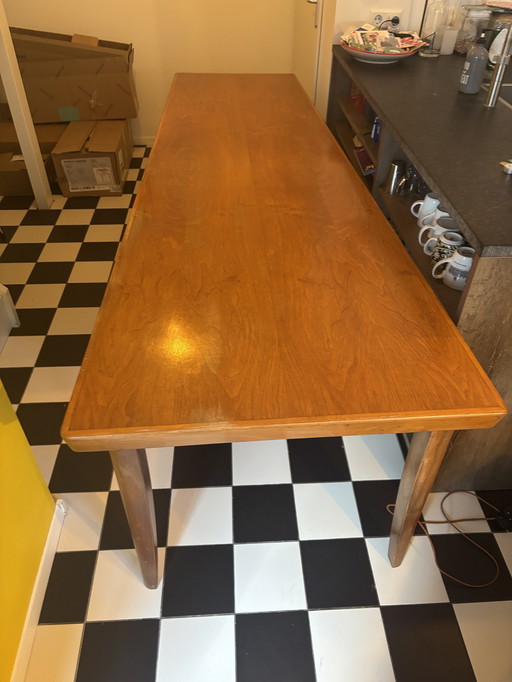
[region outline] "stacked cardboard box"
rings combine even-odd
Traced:
[[[126,119],[137,116],[138,105],[132,73],[133,47],[129,44],[100,40],[89,36],[57,34],[18,28],[10,28],[32,118],[35,124],[61,123],[60,134],[41,147],[50,179],[56,177],[65,196],[120,194],[132,154],[132,146],[129,126]],[[0,194],[31,193],[30,186],[15,134],[10,143],[0,126]],[[62,144],[53,150],[64,130]],[[0,91],[0,104],[6,101],[5,94]],[[62,122],[69,122],[66,128]]]

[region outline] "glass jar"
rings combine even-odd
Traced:
[[[458,54],[462,55],[466,55],[469,50],[476,42],[488,25],[492,13],[491,9],[482,5],[462,5],[462,23],[456,39],[454,51]]]
[[[447,23],[448,17],[448,6],[444,0],[428,0],[428,2],[420,33],[422,39],[427,44],[419,49],[419,55],[422,57],[434,58],[439,56],[443,38],[443,33]]]

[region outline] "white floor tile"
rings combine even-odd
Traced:
[[[163,489],[171,487],[172,468],[173,464],[174,451],[174,447],[165,447],[161,448],[147,448],[146,453],[150,475],[151,484],[153,489]],[[115,473],[114,474],[112,480],[111,490],[120,490]]]
[[[112,262],[108,261],[83,261],[75,263],[69,277],[68,282],[73,283],[102,282],[107,282],[109,278],[112,267]]]
[[[89,241],[98,242],[111,242],[118,241],[122,235],[123,225],[108,224],[104,225],[100,224],[96,224],[89,227],[83,242],[91,242]]]
[[[56,225],[89,225],[92,219],[94,213],[94,209],[63,209],[60,214],[56,222]]]
[[[26,284],[16,304],[16,308],[55,308],[58,306],[66,284]]]
[[[181,545],[223,544],[233,542],[232,517],[232,487],[219,487],[217,488],[177,489],[172,490],[171,499],[168,536],[168,546]]]
[[[53,228],[51,225],[20,225],[17,229],[10,241],[10,243],[45,243],[47,240]]]
[[[343,437],[344,445],[352,480],[400,479],[402,473],[404,460],[397,438],[394,434],[386,434],[382,435],[348,436]]]
[[[26,215],[27,211],[26,208],[22,210],[0,210],[0,226],[18,226]]]
[[[33,367],[41,349],[45,336],[10,336],[6,341],[0,353],[0,367]]]
[[[503,557],[512,577],[512,533],[495,533],[494,536],[502,553]]]
[[[145,149],[144,145],[139,147],[134,147],[133,152],[133,158],[139,158],[144,157]]]
[[[100,197],[97,207],[99,209],[109,208],[120,209],[129,208],[132,197],[132,194],[125,194],[115,197]]]
[[[286,440],[274,440],[272,441],[261,441],[233,443],[232,448],[233,474],[233,485],[254,485],[291,483],[291,474]]]
[[[511,646],[512,608],[512,601],[495,602],[455,604],[454,608],[457,618],[476,677],[478,682],[509,682],[512,678],[512,650]]]
[[[391,567],[387,554],[388,550],[389,538],[376,538],[366,539],[369,556],[376,585],[380,604],[387,605],[437,603],[449,601],[443,581],[436,565],[428,538],[414,536],[401,566],[395,568]]]
[[[156,682],[168,682],[172,680],[179,682],[235,682],[236,676],[235,632],[234,616],[221,616],[167,619],[162,620],[160,630],[160,640]]]
[[[234,545],[235,587],[235,609],[237,613],[281,611],[286,610],[298,610],[307,608],[299,545],[298,542],[278,542],[274,543],[242,544]]]
[[[362,530],[352,485],[349,481],[335,483],[303,484],[294,484],[294,493],[300,540],[336,538],[362,537]]]
[[[62,367],[35,367],[33,370],[23,396],[23,402],[30,403],[55,402],[69,402],[80,368],[79,366],[64,366]]]
[[[90,492],[86,493],[72,493],[58,494],[57,497],[63,500],[67,506],[67,510],[58,544],[58,551],[77,551],[94,550],[98,548],[108,494],[107,492]]]
[[[56,311],[48,332],[50,335],[73,334],[88,334],[92,332],[93,328],[99,309],[98,307],[81,307],[79,308],[58,308]]]
[[[0,283],[5,285],[10,284],[25,284],[27,281],[34,267],[35,263],[12,263],[2,262],[0,265]]]
[[[53,445],[31,446],[32,451],[45,482],[48,484],[51,478],[60,445]]]
[[[379,608],[365,608],[363,609],[354,609],[311,611],[309,615],[316,674],[316,682],[339,682],[343,680],[354,682],[394,682],[394,676],[385,633]]]
[[[444,504],[444,508],[448,516],[453,519],[462,518],[480,518],[485,515],[477,498],[471,494],[463,493],[456,493],[447,498]],[[423,513],[424,519],[435,521],[444,521],[445,518],[441,511],[441,503],[446,494],[447,493],[433,493],[429,494]],[[456,524],[459,529],[464,532],[469,533],[490,532],[489,523],[485,521],[468,521]],[[427,528],[430,534],[456,534],[457,530],[447,523],[441,524],[427,524]]]
[[[64,243],[54,242],[56,243],[47,243],[40,254],[38,261],[41,262],[68,262],[75,261],[76,257],[81,246],[81,243],[68,242]]]
[[[127,173],[126,180],[128,181],[132,181],[137,180],[139,172],[139,168],[133,168],[135,169],[130,168]]]
[[[104,551],[99,551],[91,592],[87,617],[87,621],[117,620],[151,618],[159,618],[161,613],[162,580],[156,589],[147,589],[142,581],[138,561],[134,550]],[[164,559],[165,548],[158,548],[158,560],[161,571]]]
[[[60,195],[53,195],[52,200],[52,202],[50,208],[53,210],[59,210],[63,209],[67,201],[67,197]]]
[[[75,679],[75,675],[81,643],[83,624],[59,624],[57,625],[38,625],[25,680],[25,682],[69,682]]]

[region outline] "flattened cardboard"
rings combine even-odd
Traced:
[[[105,121],[93,122],[80,121],[70,123],[55,148],[52,156],[58,183],[64,196],[114,196],[122,194],[122,188],[130,163],[133,150],[130,129],[127,121]]]
[[[57,124],[38,124],[34,126],[40,149],[43,154],[50,154],[66,129],[67,124],[63,123]],[[5,153],[10,152],[14,154],[20,154],[21,150],[14,124],[11,122],[0,122],[0,153]]]
[[[88,120],[123,119],[137,117],[138,104],[132,72],[133,50],[132,45],[101,40],[88,36],[75,36],[34,31],[28,29],[10,28],[32,117],[36,123]],[[6,101],[5,95],[0,96],[0,100]]]
[[[0,194],[9,196],[16,195],[34,195],[24,160],[16,160],[20,156],[11,152],[0,153]],[[55,181],[55,171],[51,155],[43,155],[43,159],[48,178],[50,182]]]

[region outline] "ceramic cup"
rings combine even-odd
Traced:
[[[450,217],[448,212],[443,204],[438,204],[434,211],[429,214],[425,215],[418,224],[422,227],[435,224],[442,217]]]
[[[438,237],[445,232],[448,231],[457,232],[457,225],[453,219],[445,216],[446,217],[440,217],[435,224],[423,226],[418,233],[418,238],[419,244],[425,248],[426,244],[429,239]],[[426,250],[425,253],[429,253]]]
[[[432,193],[427,193],[424,198],[424,199],[416,201],[411,205],[410,210],[411,212],[417,219],[418,226],[421,226],[421,220],[427,216],[433,213],[441,201]]]
[[[432,275],[438,279],[442,279],[444,284],[456,290],[462,290],[467,282],[468,275],[472,265],[475,252],[473,248],[466,246],[462,246],[457,248],[450,256],[437,262],[432,269]]]
[[[431,257],[431,262],[436,263],[443,261],[451,256],[457,248],[463,245],[464,239],[461,234],[451,231],[446,231],[437,237],[430,238],[426,243],[424,248],[424,252]]]

